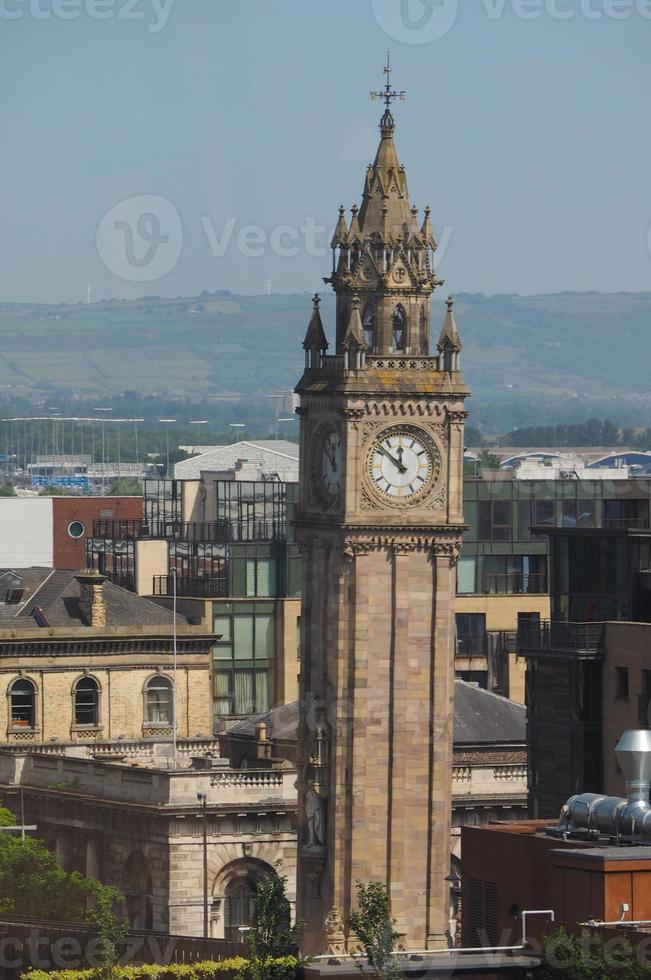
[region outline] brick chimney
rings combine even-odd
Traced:
[[[104,598],[103,587],[107,577],[92,569],[88,569],[74,576],[80,585],[80,606],[82,618],[86,626],[95,627],[106,627],[106,610]]]

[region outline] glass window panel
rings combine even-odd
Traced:
[[[530,530],[532,523],[532,501],[528,499],[526,500],[519,500],[517,505],[518,509],[518,536],[520,540],[529,540],[531,536]]]
[[[233,656],[231,644],[216,644],[213,648],[213,656],[215,660],[221,660],[231,661]]]
[[[245,564],[246,566],[246,597],[252,597],[257,595],[256,569],[256,561],[248,559]]]
[[[269,693],[269,672],[266,670],[258,670],[255,675],[256,685],[256,711],[261,712],[269,710],[271,706]]]
[[[35,689],[33,684],[28,680],[19,680],[12,685],[11,692],[11,724],[15,726],[30,727],[34,727],[35,713]]]
[[[231,576],[231,595],[238,597],[247,595],[246,586],[246,562],[241,559],[234,559],[230,562]]]
[[[255,655],[256,659],[272,659],[274,655],[274,617],[268,615],[256,616],[255,629],[256,629],[255,642]]]
[[[97,725],[98,721],[98,690],[95,682],[92,678],[87,678],[79,681],[75,689],[74,703],[75,715],[75,724],[80,725]]]
[[[460,557],[457,569],[457,591],[461,594],[475,593],[476,569],[476,557]]]
[[[155,724],[170,724],[172,719],[172,686],[170,681],[163,677],[155,677],[148,683],[146,693],[146,721]]]
[[[275,562],[270,559],[257,561],[257,595],[262,596],[273,596],[276,592],[276,569]]]
[[[253,713],[255,707],[253,693],[253,671],[238,670],[234,672],[234,710],[235,714],[242,715]]]
[[[478,501],[478,539],[481,541],[490,541],[492,538],[492,501]]]
[[[233,712],[233,700],[231,694],[231,672],[220,671],[215,673],[214,678],[214,688],[215,700],[214,707],[217,715],[231,715]]]
[[[553,525],[555,522],[555,500],[536,500],[534,503],[534,523],[540,525]]]
[[[227,642],[232,639],[231,622],[231,616],[216,616],[214,620],[214,633],[221,637],[221,642]]]
[[[474,501],[469,501],[464,503],[464,519],[469,528],[465,533],[465,539],[469,541],[476,541],[478,532],[477,521],[477,503]]]
[[[234,618],[234,656],[236,660],[249,660],[253,659],[253,616],[249,615],[236,615]]]

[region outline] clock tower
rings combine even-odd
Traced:
[[[336,294],[336,343],[331,354],[316,297],[305,341],[305,371],[296,389],[300,396],[300,488],[296,530],[303,557],[301,640],[301,713],[299,729],[299,843],[297,917],[303,926],[303,952],[343,951],[350,938],[345,923],[356,899],[356,882],[382,881],[388,887],[401,944],[411,949],[444,945],[448,927],[453,704],[455,568],[463,529],[462,492],[464,400],[469,393],[458,367],[461,347],[451,299],[436,350],[430,351],[430,299],[439,281],[434,268],[436,244],[427,208],[422,223],[409,200],[406,175],[395,150],[392,101],[400,95],[390,87],[388,70],[376,160],[366,171],[361,208],[353,207],[349,225],[342,207],[332,241],[333,267],[329,281]]]

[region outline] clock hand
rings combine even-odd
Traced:
[[[407,469],[402,462],[403,461],[397,459],[388,452],[383,446],[379,446],[379,451],[388,459],[398,468],[399,472],[403,473],[407,472]]]

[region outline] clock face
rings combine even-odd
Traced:
[[[375,487],[382,495],[397,501],[405,501],[417,495],[431,484],[435,471],[436,462],[440,463],[437,456],[436,461],[428,441],[416,431],[408,428],[395,428],[384,433],[372,448],[369,457],[369,470],[371,479]]]
[[[321,470],[324,489],[329,497],[334,498],[338,493],[342,484],[342,447],[340,434],[334,430],[326,434],[321,453]]]

